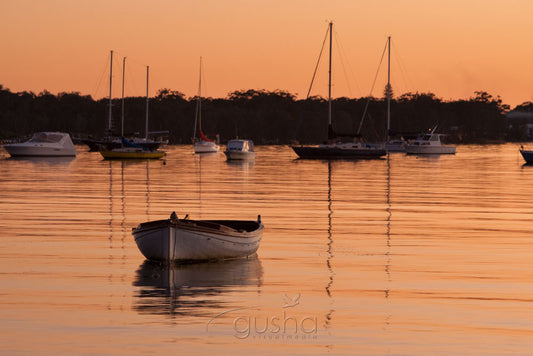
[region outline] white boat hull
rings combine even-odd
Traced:
[[[76,152],[75,148],[67,149],[59,147],[39,145],[34,145],[14,144],[9,145],[5,145],[4,147],[9,154],[14,157],[21,156],[76,156]]]
[[[32,139],[26,142],[6,145],[3,146],[10,155],[14,157],[25,156],[49,157],[52,156],[76,156],[76,149],[69,135],[65,133],[53,132],[40,132],[33,135]]]
[[[197,153],[214,153],[219,152],[219,147],[216,143],[207,141],[199,141],[194,144],[194,152]]]
[[[262,235],[263,225],[259,222],[256,229],[250,232],[232,231],[224,231],[223,226],[219,231],[195,226],[193,220],[191,226],[182,223],[174,224],[168,221],[153,222],[157,225],[153,227],[139,225],[133,232],[134,238],[140,251],[147,259],[161,261],[190,260],[204,260],[227,259],[245,257],[253,254],[257,251]]]
[[[224,151],[224,152],[228,160],[254,160],[255,158],[255,152],[245,151],[226,151],[228,150]]]

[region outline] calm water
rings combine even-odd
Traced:
[[[0,338],[2,354],[54,355],[59,354],[246,354],[421,354],[532,354],[533,342],[533,167],[524,166],[516,144],[489,146],[459,146],[455,156],[421,157],[393,154],[387,159],[355,162],[298,160],[287,146],[258,147],[255,163],[227,163],[223,155],[194,156],[191,147],[169,147],[166,161],[110,162],[80,146],[76,159],[11,159],[3,150],[0,162]],[[145,262],[132,239],[131,228],[144,221],[166,218],[172,211],[195,218],[255,219],[260,213],[266,229],[256,259],[162,267]]]

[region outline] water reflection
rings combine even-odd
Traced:
[[[68,165],[77,158],[74,156],[57,157],[51,156],[35,157],[37,156],[20,156],[14,157],[10,156],[10,157],[3,158],[8,161],[13,161],[28,162],[33,163],[39,165]]]
[[[223,308],[227,306],[229,294],[236,292],[242,293],[246,287],[255,287],[251,290],[259,292],[263,282],[263,271],[260,259],[255,256],[245,259],[240,259],[225,261],[185,264],[163,265],[146,260],[139,268],[136,273],[136,277],[133,286],[141,287],[135,296],[134,309],[138,312],[159,315],[180,316],[184,315],[193,316],[202,316],[213,315],[212,308]]]
[[[333,284],[333,278],[334,274],[332,266],[331,261],[333,257],[332,249],[333,245],[332,232],[332,217],[333,213],[332,206],[331,185],[332,163],[331,161],[328,161],[328,228],[327,257],[326,263],[328,271],[329,279],[327,286],[325,287],[328,297],[331,298],[331,288]],[[334,311],[334,309],[330,309],[325,318],[326,327],[329,327]]]
[[[226,160],[226,164],[230,167],[239,170],[247,171],[253,168],[255,164],[255,160]]]

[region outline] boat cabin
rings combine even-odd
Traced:
[[[227,146],[227,150],[230,151],[250,151],[250,152],[254,151],[254,147],[253,142],[249,140],[235,139],[233,140],[228,141]]]

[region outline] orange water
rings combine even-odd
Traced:
[[[228,164],[222,154],[194,156],[191,147],[168,147],[165,161],[109,162],[83,148],[75,159],[11,159],[2,151],[0,183],[0,340],[3,354],[207,354],[362,354],[529,354],[533,348],[533,191],[533,167],[524,166],[516,145],[459,146],[455,156],[422,157],[393,154],[387,159],[351,162],[301,160],[286,146],[257,147],[256,162]],[[254,219],[260,213],[266,227],[257,258],[227,262],[195,264],[168,268],[146,263],[131,237],[131,228],[144,221],[167,218],[172,211],[195,218]]]

